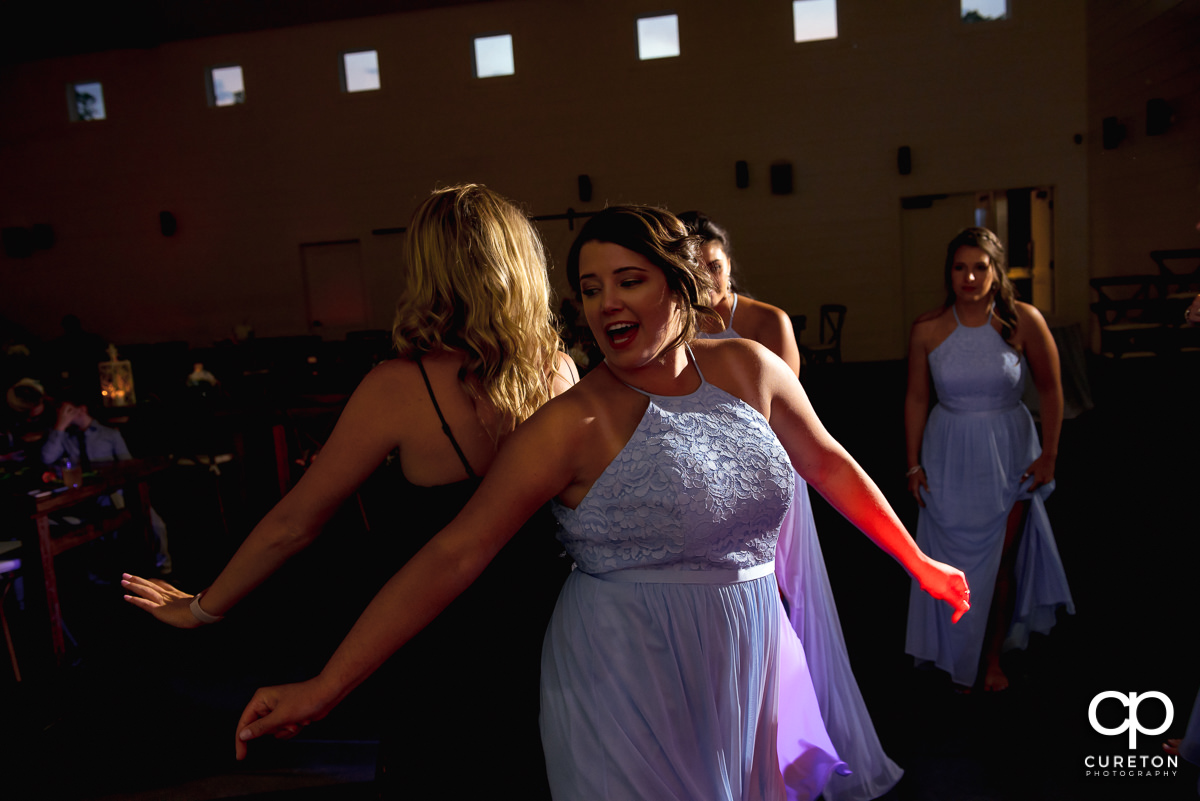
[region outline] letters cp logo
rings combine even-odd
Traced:
[[[1114,691],[1107,691],[1097,694],[1091,701],[1088,712],[1089,721],[1093,729],[1099,733],[1110,736],[1115,736],[1128,730],[1129,749],[1136,749],[1137,732],[1152,736],[1160,735],[1167,730],[1173,721],[1174,712],[1172,702],[1165,694],[1155,691],[1140,694],[1133,692],[1125,694]],[[1097,719],[1097,710],[1101,702],[1111,698],[1119,702],[1128,708],[1128,716],[1125,721],[1115,728],[1104,728]],[[1165,710],[1165,719],[1160,727],[1153,729],[1143,728],[1138,719],[1138,705],[1147,698],[1154,698],[1161,702]]]

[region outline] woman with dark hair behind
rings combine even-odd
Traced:
[[[777,531],[791,499],[795,468],[959,618],[969,609],[969,591],[960,571],[922,555],[873,483],[822,427],[790,369],[766,348],[747,340],[694,340],[709,296],[709,280],[697,263],[694,240],[675,216],[658,208],[627,206],[607,209],[588,220],[571,250],[567,274],[606,358],[571,390],[549,402],[513,432],[468,506],[385,585],[317,678],[259,690],[241,717],[237,744],[319,719],[465,588],[535,509],[554,497],[561,539],[577,566],[564,585],[545,638],[542,661],[541,728],[551,788],[556,801],[776,801],[786,796],[776,748],[777,690],[781,681],[779,598],[772,567]],[[792,781],[813,780],[815,797],[837,758],[815,745],[805,763],[793,766]]]
[[[833,775],[822,791],[826,801],[866,801],[884,795],[901,779],[904,771],[885,754],[852,671],[815,524],[807,483],[796,472],[794,500],[781,528],[776,550],[775,575],[787,602],[791,626],[782,629],[785,636],[793,632],[802,643],[820,711],[830,738],[840,757],[845,760],[853,773]],[[737,294],[729,233],[701,211],[687,211],[679,216],[691,233],[701,238],[702,265],[707,267],[715,282],[711,304],[725,323],[724,331],[702,334],[711,338],[747,338],[758,342],[779,355],[798,376],[800,358],[789,316],[776,307]]]
[[[801,367],[801,358],[791,320],[785,312],[776,307],[741,294],[738,284],[736,266],[732,258],[732,248],[728,232],[701,211],[687,211],[678,216],[692,234],[700,237],[701,263],[710,273],[713,285],[710,301],[711,308],[720,316],[723,327],[716,330],[707,330],[701,335],[714,338],[746,338],[760,343],[777,355],[798,375]]]
[[[967,228],[952,239],[947,247],[944,278],[948,296],[942,307],[919,316],[911,331],[905,416],[909,489],[921,507],[916,541],[933,556],[962,565],[974,590],[973,604],[989,612],[955,627],[914,588],[910,598],[906,651],[920,661],[931,661],[964,690],[974,686],[982,669],[984,691],[1001,691],[1010,683],[999,662],[1002,650],[1026,647],[1030,631],[1049,633],[1060,605],[1073,614],[1074,606],[1043,502],[1053,489],[1063,401],[1058,353],[1047,324],[1034,306],[1015,300],[1000,239],[986,228]],[[1021,402],[1027,368],[1039,395],[1044,444],[1039,446],[1031,413]],[[929,380],[937,391],[938,403],[929,411]]]

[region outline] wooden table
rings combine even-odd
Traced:
[[[82,486],[45,492],[30,498],[32,509],[27,511],[36,533],[36,549],[26,536],[27,550],[30,556],[28,575],[34,575],[40,569],[49,619],[51,640],[56,664],[61,665],[66,652],[55,564],[55,558],[61,554],[120,528],[137,529],[141,534],[147,554],[152,554],[148,478],[166,467],[162,460],[128,460],[95,467],[96,475],[86,477]],[[109,494],[124,489],[124,507],[96,519],[96,499]],[[50,526],[50,516],[57,513],[59,519],[71,509],[87,504],[87,514],[79,516],[87,521],[76,527]]]

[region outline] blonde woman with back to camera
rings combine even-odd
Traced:
[[[398,357],[372,369],[354,392],[319,457],[291,492],[259,523],[210,587],[193,597],[162,582],[126,575],[127,601],[174,626],[187,628],[217,621],[291,557],[313,541],[336,510],[388,458],[389,501],[399,522],[388,553],[362,553],[363,563],[384,562],[393,573],[466,504],[513,431],[542,404],[578,380],[573,364],[561,351],[551,312],[546,260],[542,244],[523,211],[482,185],[462,185],[436,191],[414,212],[405,243],[405,279],[393,330]],[[542,635],[567,567],[552,539],[553,522],[545,509],[503,551],[478,583],[413,643],[383,684],[396,697],[390,702],[378,766],[381,797],[440,797],[452,779],[466,788],[520,787],[524,798],[548,798],[537,727],[537,678]],[[283,727],[276,736],[294,736],[299,727]],[[236,740],[237,758],[246,756],[246,743]]]

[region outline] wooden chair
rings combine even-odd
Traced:
[[[847,307],[841,304],[823,304],[820,309],[819,343],[815,345],[800,345],[801,353],[806,363],[818,363],[827,361],[840,364],[841,360],[840,345],[843,325]]]
[[[13,582],[20,573],[22,564],[19,557],[21,541],[0,541],[0,600],[0,624],[9,654],[12,668],[16,682],[21,682],[21,675],[8,621],[5,611],[5,603]]]
[[[1168,297],[1175,294],[1195,295],[1200,289],[1200,248],[1161,250],[1151,251],[1150,257],[1157,264],[1163,284],[1164,295]]]
[[[1152,275],[1129,275],[1090,279],[1090,286],[1096,291],[1098,300],[1090,305],[1097,318],[1101,336],[1101,354],[1111,358],[1153,355],[1163,351],[1166,344],[1164,317],[1166,309],[1162,295],[1163,289],[1161,277]]]

